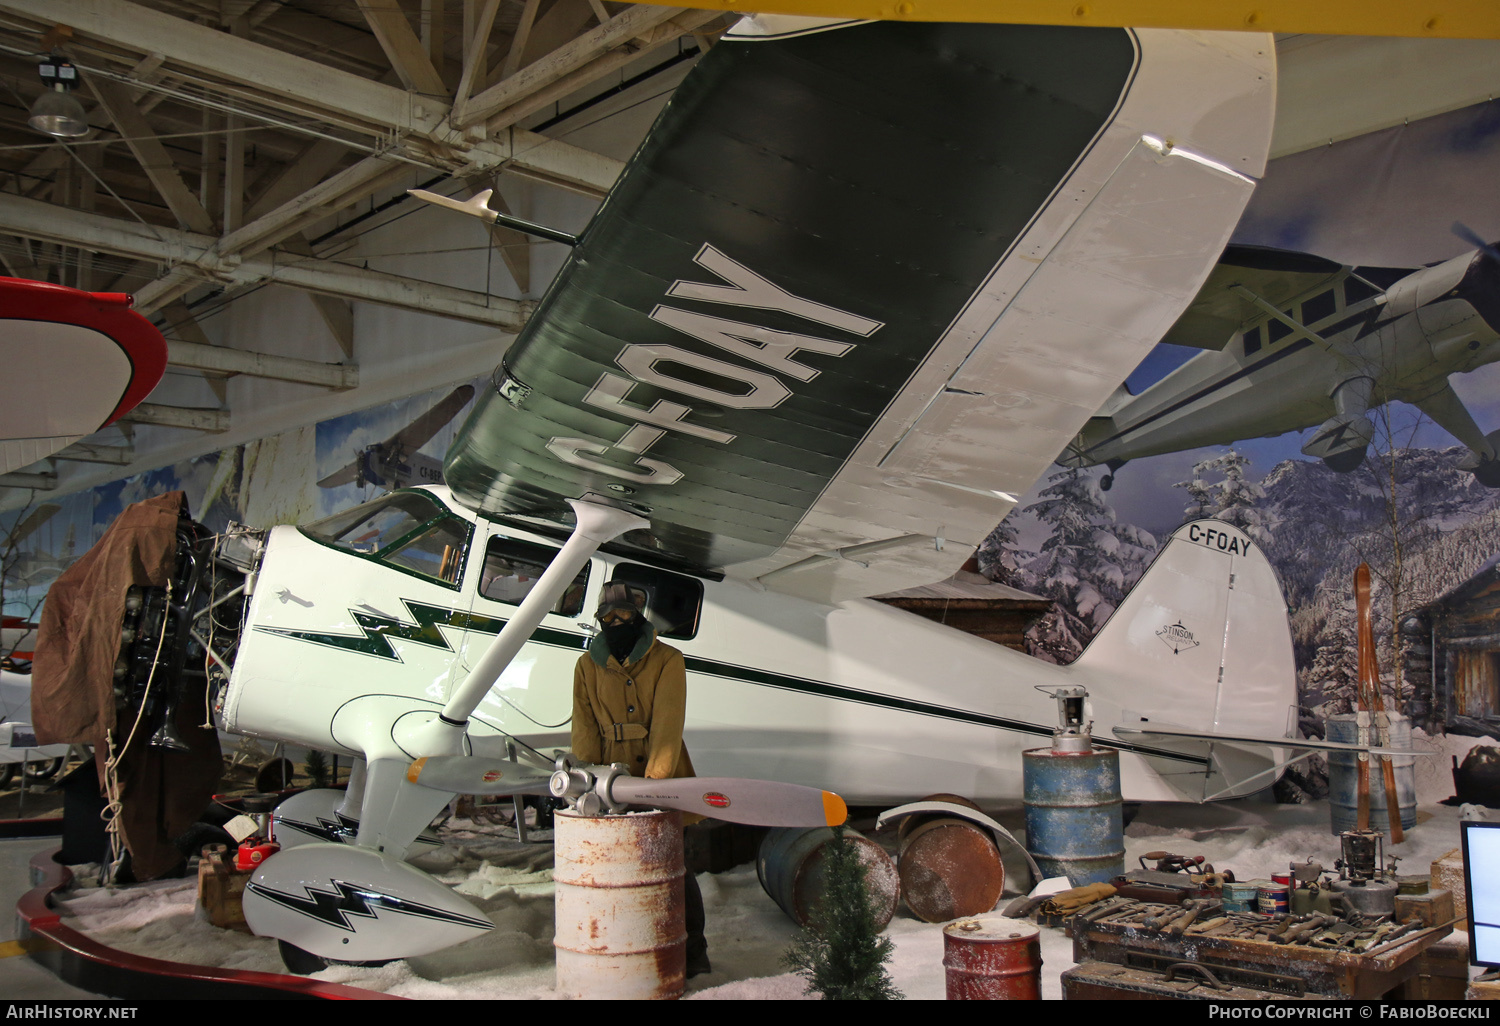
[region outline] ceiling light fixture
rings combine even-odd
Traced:
[[[90,129],[86,114],[81,104],[71,93],[78,83],[77,70],[69,61],[53,55],[43,60],[37,69],[47,90],[31,105],[28,121],[31,126],[41,132],[60,138],[74,138],[87,134]]]

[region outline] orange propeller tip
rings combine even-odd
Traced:
[[[416,783],[428,758],[424,757],[416,760],[409,765],[406,775],[409,782]]]
[[[848,817],[847,805],[838,794],[823,790],[822,795],[825,820],[828,826],[835,827],[843,825]]]

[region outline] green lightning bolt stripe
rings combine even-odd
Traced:
[[[403,661],[392,641],[406,641],[450,652],[454,652],[442,628],[497,636],[508,620],[472,612],[401,599],[411,617],[411,622],[349,608],[349,613],[362,632],[358,635],[258,626],[257,631],[384,659]],[[537,629],[531,640],[563,647],[578,648],[578,635],[543,627]]]

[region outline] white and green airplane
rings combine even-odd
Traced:
[[[863,803],[898,803],[942,790],[993,802],[1022,794],[1021,751],[1051,743],[1056,701],[1037,689],[1087,688],[1099,742],[1117,749],[1127,799],[1210,800],[1264,788],[1287,762],[1296,684],[1284,601],[1271,566],[1243,533],[1213,521],[1183,527],[1082,659],[1055,667],[868,598],[951,575],[1184,310],[1214,266],[1265,164],[1275,102],[1271,39],[1246,34],[751,18],[723,37],[676,92],[482,393],[444,460],[446,486],[401,490],[305,527],[229,533],[212,548],[213,580],[189,595],[205,606],[189,665],[206,666],[217,724],[234,733],[287,740],[358,760],[350,791],[308,791],[277,809],[280,850],[255,871],[244,902],[251,926],[318,960],[383,960],[428,952],[489,929],[488,919],[406,861],[428,822],[456,794],[538,790],[601,802],[644,801],[766,823],[836,820],[842,809],[823,789]],[[648,616],[685,658],[688,692],[684,736],[703,779],[642,784],[604,772],[592,783],[530,754],[568,743],[573,666],[590,637],[601,583],[623,577],[648,594]]]

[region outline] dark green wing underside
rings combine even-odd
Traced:
[[[674,95],[548,292],[448,453],[444,475],[459,500],[486,513],[532,515],[563,524],[571,517],[562,499],[591,492],[617,496],[650,510],[651,532],[628,535],[613,550],[715,568],[766,555],[779,548],[1031,221],[1048,202],[1067,201],[1066,176],[1110,119],[1134,75],[1136,48],[1129,32],[1038,27],[871,23],[787,39],[724,42],[714,47]],[[781,290],[841,317],[668,295],[675,281],[724,288],[732,283],[700,263],[705,245]],[[699,430],[653,429],[614,409],[584,402],[607,373],[631,386],[624,403],[640,411],[662,402],[686,409],[677,422]],[[793,334],[813,340],[779,366],[754,350]],[[712,324],[741,342],[703,340],[680,324]]]

